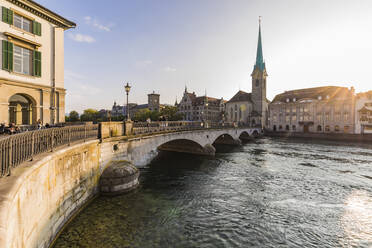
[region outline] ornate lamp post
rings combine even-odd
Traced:
[[[128,97],[131,87],[127,81],[127,84],[124,86],[127,97],[127,108],[126,106],[127,110],[127,120],[130,120],[129,110]]]

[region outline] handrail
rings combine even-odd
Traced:
[[[31,131],[26,132],[9,136],[0,140],[0,158],[1,162],[0,173],[0,177],[10,175],[11,171],[11,168],[15,168],[23,162],[28,160],[32,160],[34,156],[44,152],[51,151],[56,148],[63,145],[70,145],[72,141],[85,140],[89,138],[98,138],[98,124],[94,125],[86,125],[72,126],[57,128],[53,128]]]

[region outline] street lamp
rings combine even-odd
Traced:
[[[128,97],[131,87],[127,81],[127,84],[124,86],[127,97],[127,120],[130,120],[129,110]]]

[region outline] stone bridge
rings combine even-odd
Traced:
[[[242,140],[247,140],[257,136],[261,135],[261,128],[222,128],[220,129],[204,129],[173,132],[167,133],[153,134],[145,136],[126,139],[119,138],[110,138],[102,142],[102,154],[105,158],[104,161],[115,160],[128,160],[138,167],[142,167],[148,164],[157,156],[159,151],[172,151],[203,155],[214,155],[216,150],[215,145],[223,144],[226,145],[237,145],[241,144]],[[105,157],[110,156],[111,158]]]

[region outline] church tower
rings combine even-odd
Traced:
[[[268,112],[268,104],[266,96],[266,82],[267,74],[265,64],[263,57],[262,45],[261,36],[261,16],[259,19],[259,30],[257,51],[256,58],[256,62],[253,71],[251,75],[252,79],[252,93],[251,98],[253,102],[252,121],[251,125],[259,125],[264,128],[267,124]]]

